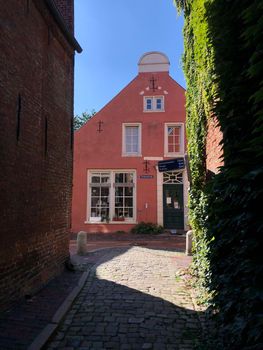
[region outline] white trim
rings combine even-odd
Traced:
[[[141,152],[142,148],[142,123],[122,123],[122,157],[140,157],[142,156]],[[128,153],[126,152],[125,133],[125,127],[128,126],[138,126],[138,153]]]
[[[87,195],[86,204],[87,202],[86,211],[86,220],[83,222],[86,224],[93,224],[97,225],[108,224],[137,224],[137,171],[134,169],[87,169]],[[109,223],[105,222],[95,222],[89,220],[90,214],[91,203],[90,186],[89,186],[92,173],[96,172],[105,173],[110,173],[110,190],[109,197],[110,195],[109,208],[109,215],[112,219],[114,213],[115,203],[115,193],[113,185],[114,181],[114,173],[133,173],[134,175],[133,184],[134,182],[133,193],[133,217],[129,222],[128,220],[124,221],[109,221]]]
[[[163,157],[154,157],[148,156],[150,157],[144,157],[144,160],[154,160],[152,161],[157,160],[155,161],[163,160]]]
[[[157,175],[157,220],[158,224],[163,226],[163,184],[164,186],[163,179],[163,173],[158,172],[158,168],[156,165]],[[188,208],[188,199],[189,183],[187,177],[187,173],[185,169],[182,171],[183,175],[183,188],[184,216],[184,230],[187,231],[189,230],[189,226],[188,213],[189,209]],[[173,185],[177,185],[175,184],[170,184]]]
[[[164,157],[175,157],[181,156],[179,157],[184,157],[184,123],[166,122],[164,125]],[[168,152],[168,130],[167,130],[169,126],[174,127],[172,126],[179,127],[180,127],[180,151],[178,152]]]
[[[149,113],[158,112],[165,112],[165,107],[164,109],[165,103],[165,99],[164,95],[158,95],[154,96],[144,96],[143,99],[143,112]],[[157,99],[161,99],[162,101],[162,107],[161,109],[157,109],[156,106],[157,103],[156,102]],[[147,104],[146,100],[149,99],[153,100],[152,101],[152,109],[147,109]]]
[[[189,187],[189,183],[187,175],[187,171],[185,169],[183,172],[183,187],[184,205],[184,230],[187,231],[189,230],[189,226],[188,211],[188,197]]]
[[[157,178],[157,217],[157,221],[158,225],[162,225],[163,227],[163,175],[162,173],[158,171],[158,166],[156,166],[156,170],[157,174],[156,178]]]

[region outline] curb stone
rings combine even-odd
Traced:
[[[87,280],[91,272],[93,272],[105,257],[104,254],[91,268],[90,270],[83,272],[78,282],[78,284],[70,293],[58,309],[54,315],[51,322],[43,329],[26,350],[41,350],[60,325],[60,323],[63,318],[69,310],[74,301],[84,287]],[[112,249],[110,248],[110,252],[106,256],[112,254]],[[119,249],[121,248],[116,248]]]
[[[78,282],[78,284],[70,293],[66,298],[64,301],[57,310],[52,319],[51,323],[47,324],[45,327],[38,335],[33,341],[27,349],[28,350],[41,350],[42,347],[46,344],[50,337],[51,337],[58,327],[60,322],[65,315],[67,313],[73,302],[79,294],[82,289],[84,286],[87,279],[89,275],[89,271],[84,271]]]

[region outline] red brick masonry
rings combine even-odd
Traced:
[[[0,242],[0,308],[25,295],[32,293],[51,278],[60,272],[68,255],[72,177],[72,158],[71,123],[73,112],[73,61],[74,49],[69,43],[43,0],[20,1],[8,0],[0,8],[1,53],[0,62],[0,162],[1,173],[0,188],[1,227]]]

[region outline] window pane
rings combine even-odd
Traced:
[[[101,196],[108,196],[109,194],[109,188],[107,187],[101,187]]]
[[[105,217],[103,218],[109,217],[109,208],[103,208],[101,210],[101,214],[102,218]]]
[[[115,182],[118,183],[123,183],[123,173],[115,173]]]
[[[173,145],[172,144],[168,144],[168,151],[169,153],[173,153],[174,152],[173,149]]]
[[[123,196],[123,187],[116,187],[115,190],[115,196]]]
[[[156,98],[156,109],[162,109],[162,99],[158,98],[157,100]]]
[[[104,183],[109,183],[110,182],[110,178],[109,174],[103,174],[101,178],[101,182]]]
[[[135,153],[137,154],[139,150],[139,127],[137,126],[125,126],[125,152],[128,153]]]
[[[115,173],[115,179],[116,183],[115,192],[115,207],[114,211],[116,218],[121,217],[129,218],[133,218],[133,187],[129,186],[129,184],[132,184],[134,180],[134,174],[132,173],[126,172],[128,173],[123,172],[125,173]]]
[[[91,206],[94,207],[99,206],[100,202],[100,198],[98,197],[93,197],[91,200]]]
[[[126,173],[125,176],[125,183],[133,183],[133,173]]]
[[[96,175],[92,176],[92,183],[100,183],[100,176],[94,176]]]
[[[94,196],[100,196],[100,187],[92,187],[91,190],[91,195]]]
[[[176,153],[180,152],[180,126],[169,126],[167,127],[168,137],[168,152],[171,153]]]
[[[134,181],[134,174],[130,172],[118,172],[120,173],[113,172],[114,176],[113,179],[116,187],[110,186],[103,186],[112,178],[111,173],[101,172],[91,173],[90,179],[91,183],[94,183],[94,187],[90,187],[89,196],[90,194],[90,214],[89,216],[91,221],[98,222],[106,222],[108,217],[112,220],[114,215],[117,218],[126,218],[126,220],[131,220],[133,217],[133,197],[134,189],[131,185]],[[112,204],[113,208],[110,208],[110,204],[111,192],[114,188],[113,196],[114,195]]]
[[[109,198],[107,197],[101,197],[101,207],[109,207]]]
[[[95,173],[93,174],[92,174],[91,178],[91,182],[94,183],[98,184],[103,183],[109,183],[110,179],[110,174],[108,173]]]
[[[146,108],[147,110],[151,110],[152,108],[152,100],[150,99],[146,99]]]
[[[125,187],[125,196],[132,196],[133,194],[133,188],[131,187]]]
[[[132,207],[133,205],[133,199],[131,198],[125,198],[125,204],[124,202],[125,206],[126,207]]]
[[[118,207],[123,207],[123,197],[115,197],[115,206]]]
[[[168,135],[172,135],[173,133],[173,129],[174,131],[173,127],[168,127]]]
[[[177,143],[177,146],[175,143],[174,148],[174,152],[179,152],[180,151],[180,147]]]

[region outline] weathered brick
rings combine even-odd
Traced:
[[[1,230],[0,239],[0,307],[36,290],[61,271],[64,263],[68,256],[69,230],[70,224],[72,173],[71,122],[73,111],[73,63],[74,49],[69,43],[45,3],[39,0],[22,1],[10,0],[0,6],[1,53],[0,62],[0,166],[1,170],[0,185]],[[73,12],[73,1],[63,1],[72,5],[71,17]]]

